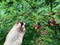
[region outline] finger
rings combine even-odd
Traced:
[[[24,23],[24,27],[26,24],[27,23]]]
[[[16,23],[16,27],[19,28],[21,27],[21,25],[20,21]]]
[[[25,22],[21,28],[21,32],[25,32]]]

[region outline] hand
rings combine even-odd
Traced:
[[[21,45],[23,38],[24,35],[26,31],[25,30],[25,23],[21,22],[19,22],[15,24],[9,32],[6,38],[6,40],[4,44],[5,45]]]

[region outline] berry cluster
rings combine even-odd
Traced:
[[[58,21],[56,20],[48,20],[48,24],[53,27],[55,25],[59,25]]]
[[[34,28],[35,30],[39,29],[39,28],[41,25],[39,21],[37,24],[34,24]]]

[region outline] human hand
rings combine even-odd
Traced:
[[[21,22],[17,22],[12,28],[9,32],[6,38],[6,40],[4,44],[5,45],[21,45],[23,38],[24,35],[26,31],[25,30],[25,23]]]

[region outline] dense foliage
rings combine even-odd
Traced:
[[[24,37],[22,45],[60,45],[60,0],[0,0],[0,45],[3,45],[5,39],[7,34],[12,27],[16,22],[21,20],[26,23],[26,33]]]

